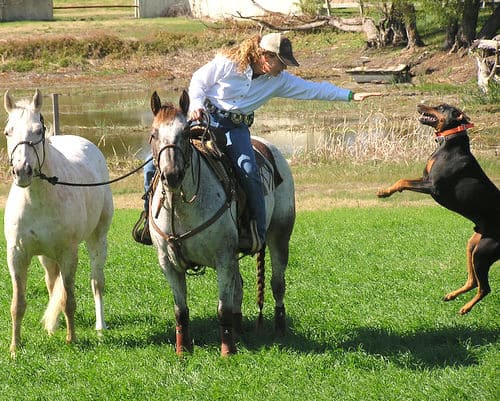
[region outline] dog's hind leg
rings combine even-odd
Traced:
[[[473,264],[474,272],[478,286],[478,291],[474,297],[460,309],[460,314],[465,314],[469,312],[475,304],[491,292],[488,280],[489,269],[494,262],[500,258],[500,242],[497,240],[490,237],[485,237],[483,236],[475,248],[473,255]]]
[[[473,254],[481,238],[481,234],[477,233],[474,233],[467,243],[466,253],[467,259],[467,274],[468,274],[466,283],[461,287],[445,295],[443,298],[444,301],[449,301],[453,300],[458,296],[464,293],[469,291],[477,286],[477,281],[473,265]]]

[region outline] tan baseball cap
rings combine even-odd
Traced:
[[[299,64],[293,55],[291,42],[288,38],[281,35],[281,33],[271,33],[263,36],[260,42],[260,47],[263,49],[277,54],[278,57],[282,63],[288,66],[299,66]]]

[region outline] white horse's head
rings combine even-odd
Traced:
[[[31,101],[22,101],[14,103],[7,90],[4,97],[4,107],[8,114],[8,120],[4,132],[7,139],[7,147],[14,183],[21,187],[26,187],[30,185],[34,174],[39,173],[44,157],[45,127],[40,112],[42,104],[42,97],[41,92],[37,89]]]
[[[175,107],[172,103],[161,104],[160,98],[155,91],[151,98],[151,107],[154,117],[150,140],[153,156],[157,167],[161,174],[161,179],[163,184],[173,190],[180,188],[185,174],[186,169],[190,163],[191,150],[189,138],[189,124],[187,118],[187,113],[189,106],[189,97],[186,91],[183,91],[179,103],[180,108]]]

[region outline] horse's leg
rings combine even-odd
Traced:
[[[233,324],[234,332],[235,336],[240,336],[243,334],[242,321],[242,311],[241,307],[243,298],[243,280],[240,272],[238,268],[236,276],[234,290],[233,303]]]
[[[235,284],[235,280],[238,275],[238,262],[235,257],[233,260],[227,258],[217,264],[217,276],[219,295],[218,312],[218,316],[221,332],[221,356],[228,356],[237,352],[233,331],[233,301]]]
[[[91,272],[91,287],[94,299],[95,307],[95,315],[96,317],[95,328],[100,335],[106,327],[104,316],[103,300],[104,288],[105,284],[104,267],[107,255],[107,238],[105,234],[94,233],[86,242],[87,249],[89,254],[92,271]]]
[[[287,266],[289,254],[289,241],[291,228],[279,226],[279,230],[271,225],[270,229],[267,236],[267,243],[270,254],[272,269],[271,285],[275,302],[274,326],[276,335],[281,336],[285,334],[286,330],[286,318],[284,302],[285,290],[285,271]]]
[[[177,271],[168,262],[164,262],[160,259],[162,265],[162,269],[168,281],[172,291],[174,300],[174,313],[176,321],[176,352],[180,357],[184,351],[192,352],[192,345],[189,330],[189,311],[186,300],[187,296],[186,275]]]
[[[31,260],[31,256],[21,252],[15,247],[9,247],[7,250],[7,260],[12,283],[13,294],[12,295],[11,309],[12,327],[12,336],[10,348],[11,355],[15,356],[16,349],[19,344],[21,336],[21,325],[26,309],[26,288],[28,268]]]
[[[49,334],[53,334],[58,324],[58,318],[61,311],[61,299],[64,295],[64,291],[58,263],[54,260],[45,256],[39,256],[39,260],[45,270],[45,279],[46,285],[49,295],[49,301],[44,316],[42,320],[44,323],[45,328]]]
[[[74,291],[75,287],[75,278],[78,261],[78,245],[73,248],[67,251],[61,259],[60,265],[61,271],[61,277],[65,295],[61,299],[61,304],[63,312],[65,316],[67,327],[67,334],[66,338],[67,344],[76,341],[74,318],[76,309],[76,303]]]
[[[49,294],[49,298],[51,298],[53,293],[56,281],[59,276],[59,267],[56,261],[52,259],[45,256],[39,256],[38,258],[45,270],[45,281],[47,289]]]

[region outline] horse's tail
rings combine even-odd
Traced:
[[[66,292],[61,275],[59,275],[55,281],[50,299],[42,320],[45,328],[49,334],[53,334],[58,326],[59,320],[59,316],[62,310],[62,304],[66,297]]]
[[[265,247],[263,247],[257,255],[257,302],[259,309],[259,314],[257,322],[257,329],[261,329],[263,326],[263,311],[262,313],[264,302],[265,276]]]

